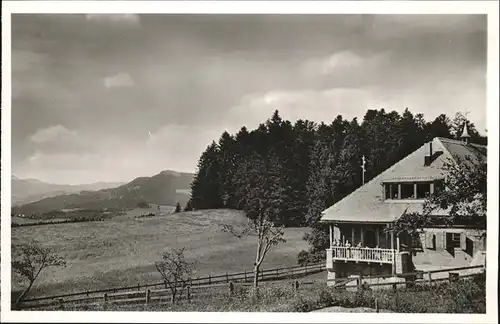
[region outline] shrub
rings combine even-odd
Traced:
[[[294,298],[292,302],[291,311],[294,312],[309,312],[315,309],[316,303],[313,301],[305,298],[299,295],[299,296]]]
[[[325,286],[324,288],[320,290],[319,295],[319,302],[323,307],[333,306],[334,302],[336,301],[332,293],[332,289]]]
[[[453,297],[447,308],[448,311],[454,313],[485,313],[485,303],[477,302],[481,300],[485,300],[485,286],[478,280],[466,280],[455,283],[450,286],[448,294]]]

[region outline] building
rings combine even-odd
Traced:
[[[449,161],[453,163],[468,156],[474,159],[486,156],[486,145],[469,144],[467,130],[464,126],[463,141],[440,138],[435,138],[418,149],[346,197],[322,212],[321,222],[328,224],[330,229],[330,247],[327,251],[327,260],[328,278],[330,283],[336,278],[344,278],[352,276],[360,276],[391,275],[395,278],[401,274],[418,270],[429,270],[437,268],[468,266],[478,251],[485,251],[484,240],[480,238],[486,231],[473,221],[468,224],[458,225],[453,227],[439,226],[427,228],[416,238],[405,233],[397,235],[389,230],[394,222],[405,213],[418,212],[422,211],[425,197],[443,189],[443,165]],[[433,216],[447,216],[446,210],[433,211]]]

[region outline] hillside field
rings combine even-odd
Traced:
[[[34,239],[64,256],[68,263],[66,268],[50,268],[41,275],[30,296],[58,294],[160,281],[160,277],[154,266],[154,261],[159,259],[162,251],[171,247],[185,247],[188,258],[197,261],[196,276],[203,276],[251,270],[255,258],[256,238],[251,235],[240,239],[221,231],[220,225],[227,223],[243,227],[246,223],[246,218],[242,212],[230,210],[208,210],[178,213],[136,219],[133,217],[156,211],[152,209],[136,209],[123,216],[116,217],[106,221],[12,228],[12,245]],[[308,228],[287,228],[284,235],[287,242],[272,249],[264,260],[263,268],[270,268],[296,265],[297,252],[307,248],[307,243],[301,239]],[[21,289],[17,280],[14,276],[11,284],[14,291]]]

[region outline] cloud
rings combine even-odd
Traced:
[[[330,74],[346,72],[346,70],[351,70],[373,68],[387,61],[389,57],[389,53],[385,52],[367,55],[364,56],[349,50],[335,52],[331,55],[326,57],[314,58],[307,60],[298,68],[305,74],[311,74],[330,75]]]
[[[107,89],[108,88],[133,87],[135,85],[134,81],[128,73],[119,73],[119,74],[112,76],[111,76],[104,78],[104,85]]]
[[[38,129],[30,138],[31,141],[38,144],[52,142],[66,138],[73,137],[77,136],[77,132],[68,130],[65,126],[60,125],[56,125],[54,126],[50,126],[46,128]]]
[[[86,17],[87,21],[96,23],[101,24],[107,24],[112,26],[135,27],[140,27],[141,25],[140,19],[139,15],[135,14],[87,14]]]
[[[234,106],[228,113],[228,119],[231,124],[236,124],[245,125],[250,128],[255,127],[260,123],[271,117],[274,110],[279,110],[281,116],[285,119],[293,121],[300,119],[306,119],[318,122],[323,121],[327,123],[335,118],[338,114],[342,114],[346,118],[352,118],[363,114],[372,100],[370,99],[374,96],[372,92],[364,89],[348,88],[332,88],[321,90],[312,89],[304,90],[275,90],[264,93],[258,93],[245,96],[238,105]]]
[[[96,180],[109,181],[126,181],[141,176],[150,176],[167,169],[183,172],[192,172],[195,168],[199,157],[209,144],[221,135],[223,128],[215,128],[199,126],[170,124],[161,126],[157,130],[145,131],[142,139],[130,140],[117,135],[104,135],[91,132],[75,132],[60,126],[51,127],[47,129],[38,131],[36,137],[39,142],[34,151],[23,162],[18,164],[16,172],[23,177],[32,177],[51,182],[85,183],[91,181],[89,177]]]
[[[422,15],[414,14],[404,14],[400,15],[375,15],[371,17],[369,25],[367,25],[370,36],[376,39],[399,38],[407,38],[418,34],[447,33],[451,34],[456,33],[471,33],[479,31],[486,31],[487,25],[486,15],[474,14],[426,14]]]

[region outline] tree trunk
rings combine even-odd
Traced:
[[[171,303],[174,304],[175,304],[176,298],[176,291],[174,291],[176,290],[172,291],[171,299]]]
[[[27,294],[30,290],[34,283],[34,281],[31,281],[29,285],[17,299],[16,302],[16,306],[20,306],[20,303],[23,301]]]
[[[253,284],[254,288],[258,288],[258,280],[259,270],[260,264],[259,266],[258,264],[254,266],[254,280]]]

